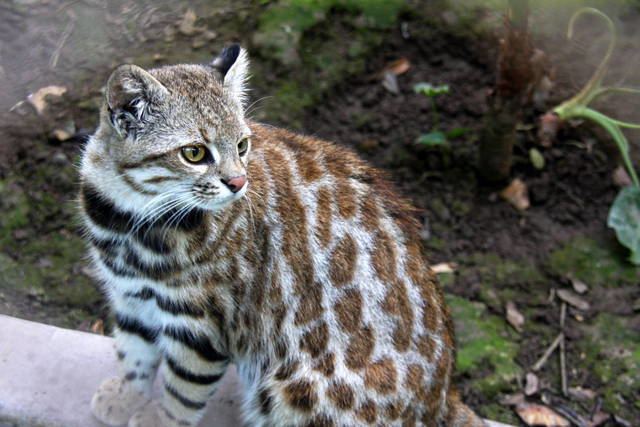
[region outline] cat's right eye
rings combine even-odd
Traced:
[[[187,161],[191,163],[199,163],[203,161],[207,156],[207,149],[202,145],[196,145],[192,146],[183,147],[181,150],[182,155],[185,159]]]

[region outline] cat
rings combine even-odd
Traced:
[[[250,426],[327,426],[366,425],[483,426],[484,422],[462,403],[451,382],[455,356],[452,321],[435,278],[421,252],[417,222],[410,204],[397,196],[380,172],[367,165],[349,150],[318,139],[253,122],[245,117],[248,55],[239,45],[231,45],[209,65],[174,65],[146,71],[132,64],[118,67],[108,80],[99,126],[88,142],[82,157],[80,202],[91,258],[115,318],[114,336],[122,374],[101,384],[90,403],[94,415],[105,424],[150,427],[196,426],[228,365],[235,364],[243,386],[243,422]],[[150,394],[157,370],[162,372],[163,392],[159,401],[151,400]]]

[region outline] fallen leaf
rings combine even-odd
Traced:
[[[432,271],[437,274],[450,274],[454,272],[456,267],[454,263],[441,263],[431,266]]]
[[[619,187],[626,187],[631,185],[632,181],[628,174],[626,170],[623,166],[619,166],[612,172],[612,178],[615,185]]]
[[[537,149],[532,147],[529,151],[529,157],[532,164],[536,169],[540,170],[544,169],[545,165],[545,159],[541,152]]]
[[[522,327],[525,323],[525,319],[523,315],[519,312],[515,304],[510,300],[506,305],[506,319],[511,326],[519,332],[522,332]]]
[[[523,393],[519,392],[511,395],[506,395],[500,399],[499,403],[504,406],[517,406],[521,404],[525,403],[525,397]]]
[[[520,418],[529,426],[556,427],[569,427],[571,423],[551,409],[543,405],[526,403],[522,403],[516,407],[516,411]]]
[[[570,387],[568,390],[570,396],[575,399],[584,401],[587,400],[592,400],[596,398],[596,394],[593,390],[580,387]]]
[[[90,331],[96,334],[103,335],[104,335],[104,323],[102,319],[97,319],[91,326]]]
[[[569,290],[565,289],[558,289],[556,293],[559,298],[563,301],[572,306],[580,310],[586,311],[590,309],[590,304],[585,300],[573,292]]]
[[[383,78],[382,84],[384,88],[392,94],[396,95],[400,93],[399,87],[397,81],[396,74],[389,71],[384,73]]]
[[[599,411],[591,417],[591,419],[587,425],[589,427],[598,427],[609,421],[611,417],[610,414],[600,411]]]
[[[193,35],[196,31],[195,23],[197,19],[197,15],[193,9],[189,8],[185,13],[180,22],[178,26],[178,30],[184,35],[188,36]]]
[[[526,396],[530,396],[533,395],[539,391],[539,378],[533,373],[530,372],[526,374],[526,382],[524,392]]]
[[[73,135],[67,131],[62,129],[55,129],[51,134],[52,138],[58,141],[62,142],[66,141],[72,137]]]
[[[35,92],[29,95],[27,99],[33,105],[36,110],[38,114],[42,114],[47,106],[46,97],[49,96],[61,96],[67,91],[67,87],[61,86],[52,85],[45,87],[39,89]]]
[[[517,209],[522,211],[529,208],[530,204],[527,187],[525,183],[521,179],[515,178],[511,183],[511,184],[500,192],[500,196],[511,204]]]
[[[386,65],[380,73],[380,75],[384,75],[386,72],[390,72],[395,75],[399,75],[403,74],[409,70],[411,66],[410,61],[404,57],[399,59],[391,62]]]
[[[583,294],[587,292],[589,288],[588,287],[585,283],[580,280],[573,277],[569,277],[569,279],[571,283],[574,290],[579,294]]]

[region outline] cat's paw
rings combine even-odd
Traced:
[[[190,425],[184,422],[179,423],[164,410],[158,402],[152,401],[146,405],[139,411],[134,414],[129,421],[128,427],[163,427],[186,426]]]
[[[111,378],[104,381],[100,386],[94,395],[91,402],[91,408],[92,412],[97,419],[106,424],[112,426],[116,426],[125,425],[136,411],[137,411],[150,400],[144,393],[131,387],[130,383],[120,378]]]

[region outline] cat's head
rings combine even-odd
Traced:
[[[210,65],[176,65],[146,71],[136,65],[122,65],[114,71],[108,81],[100,126],[92,142],[98,155],[92,157],[107,163],[118,176],[112,178],[119,183],[110,187],[119,189],[123,198],[139,205],[173,205],[174,209],[190,207],[216,211],[242,197],[248,188],[247,165],[251,144],[251,133],[244,116],[248,62],[246,51],[236,44],[226,48]]]

